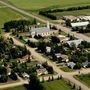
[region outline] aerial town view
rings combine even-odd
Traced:
[[[0,0],[0,90],[90,90],[90,0]]]

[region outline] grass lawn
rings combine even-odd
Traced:
[[[90,74],[81,74],[83,75],[78,75],[74,76],[75,78],[83,83],[89,87],[90,87]]]
[[[71,88],[71,87],[67,85],[66,81],[62,80],[54,80],[56,81],[46,82],[42,84],[45,86],[46,90],[74,90],[72,89]],[[23,87],[25,86],[19,86],[17,87],[6,89],[3,90],[27,90]]]
[[[73,72],[74,70],[70,68],[66,67],[61,67],[60,69],[64,71],[65,72]]]
[[[90,0],[77,0],[79,1],[75,0],[21,0],[23,1],[19,0],[5,0],[7,1],[11,1],[9,2],[20,8],[28,10],[36,10],[48,7],[52,7],[53,6],[55,8],[60,7],[64,7],[77,6],[85,5],[90,4]]]

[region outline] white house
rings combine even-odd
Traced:
[[[47,46],[46,48],[46,52],[49,53],[51,52],[51,47]]]

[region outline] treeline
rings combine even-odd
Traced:
[[[56,20],[57,18],[57,16],[50,14],[53,13],[61,12],[68,11],[74,11],[79,10],[90,9],[90,5],[86,6],[71,7],[62,9],[54,9],[44,10],[46,11],[42,10],[38,12],[40,13],[38,14],[43,15],[51,19]]]
[[[57,18],[57,17],[51,14],[46,11],[40,11],[39,14],[47,17],[53,20],[56,20]]]
[[[21,31],[22,30],[23,32],[26,28],[27,27],[30,25],[36,24],[36,19],[35,19],[31,21],[27,20],[15,20],[4,23],[4,28],[2,28],[6,31],[4,32],[10,32],[11,29],[14,29],[18,31],[20,30]]]

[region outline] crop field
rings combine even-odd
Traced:
[[[58,8],[65,7],[76,6],[89,5],[90,5],[90,0],[6,0],[4,1],[8,1],[18,7],[23,9],[30,10],[36,10],[44,8],[52,7],[56,8],[54,7],[60,7]]]
[[[8,21],[22,18],[24,17],[20,14],[8,8],[0,8],[0,32],[2,27],[3,29],[3,24]]]

